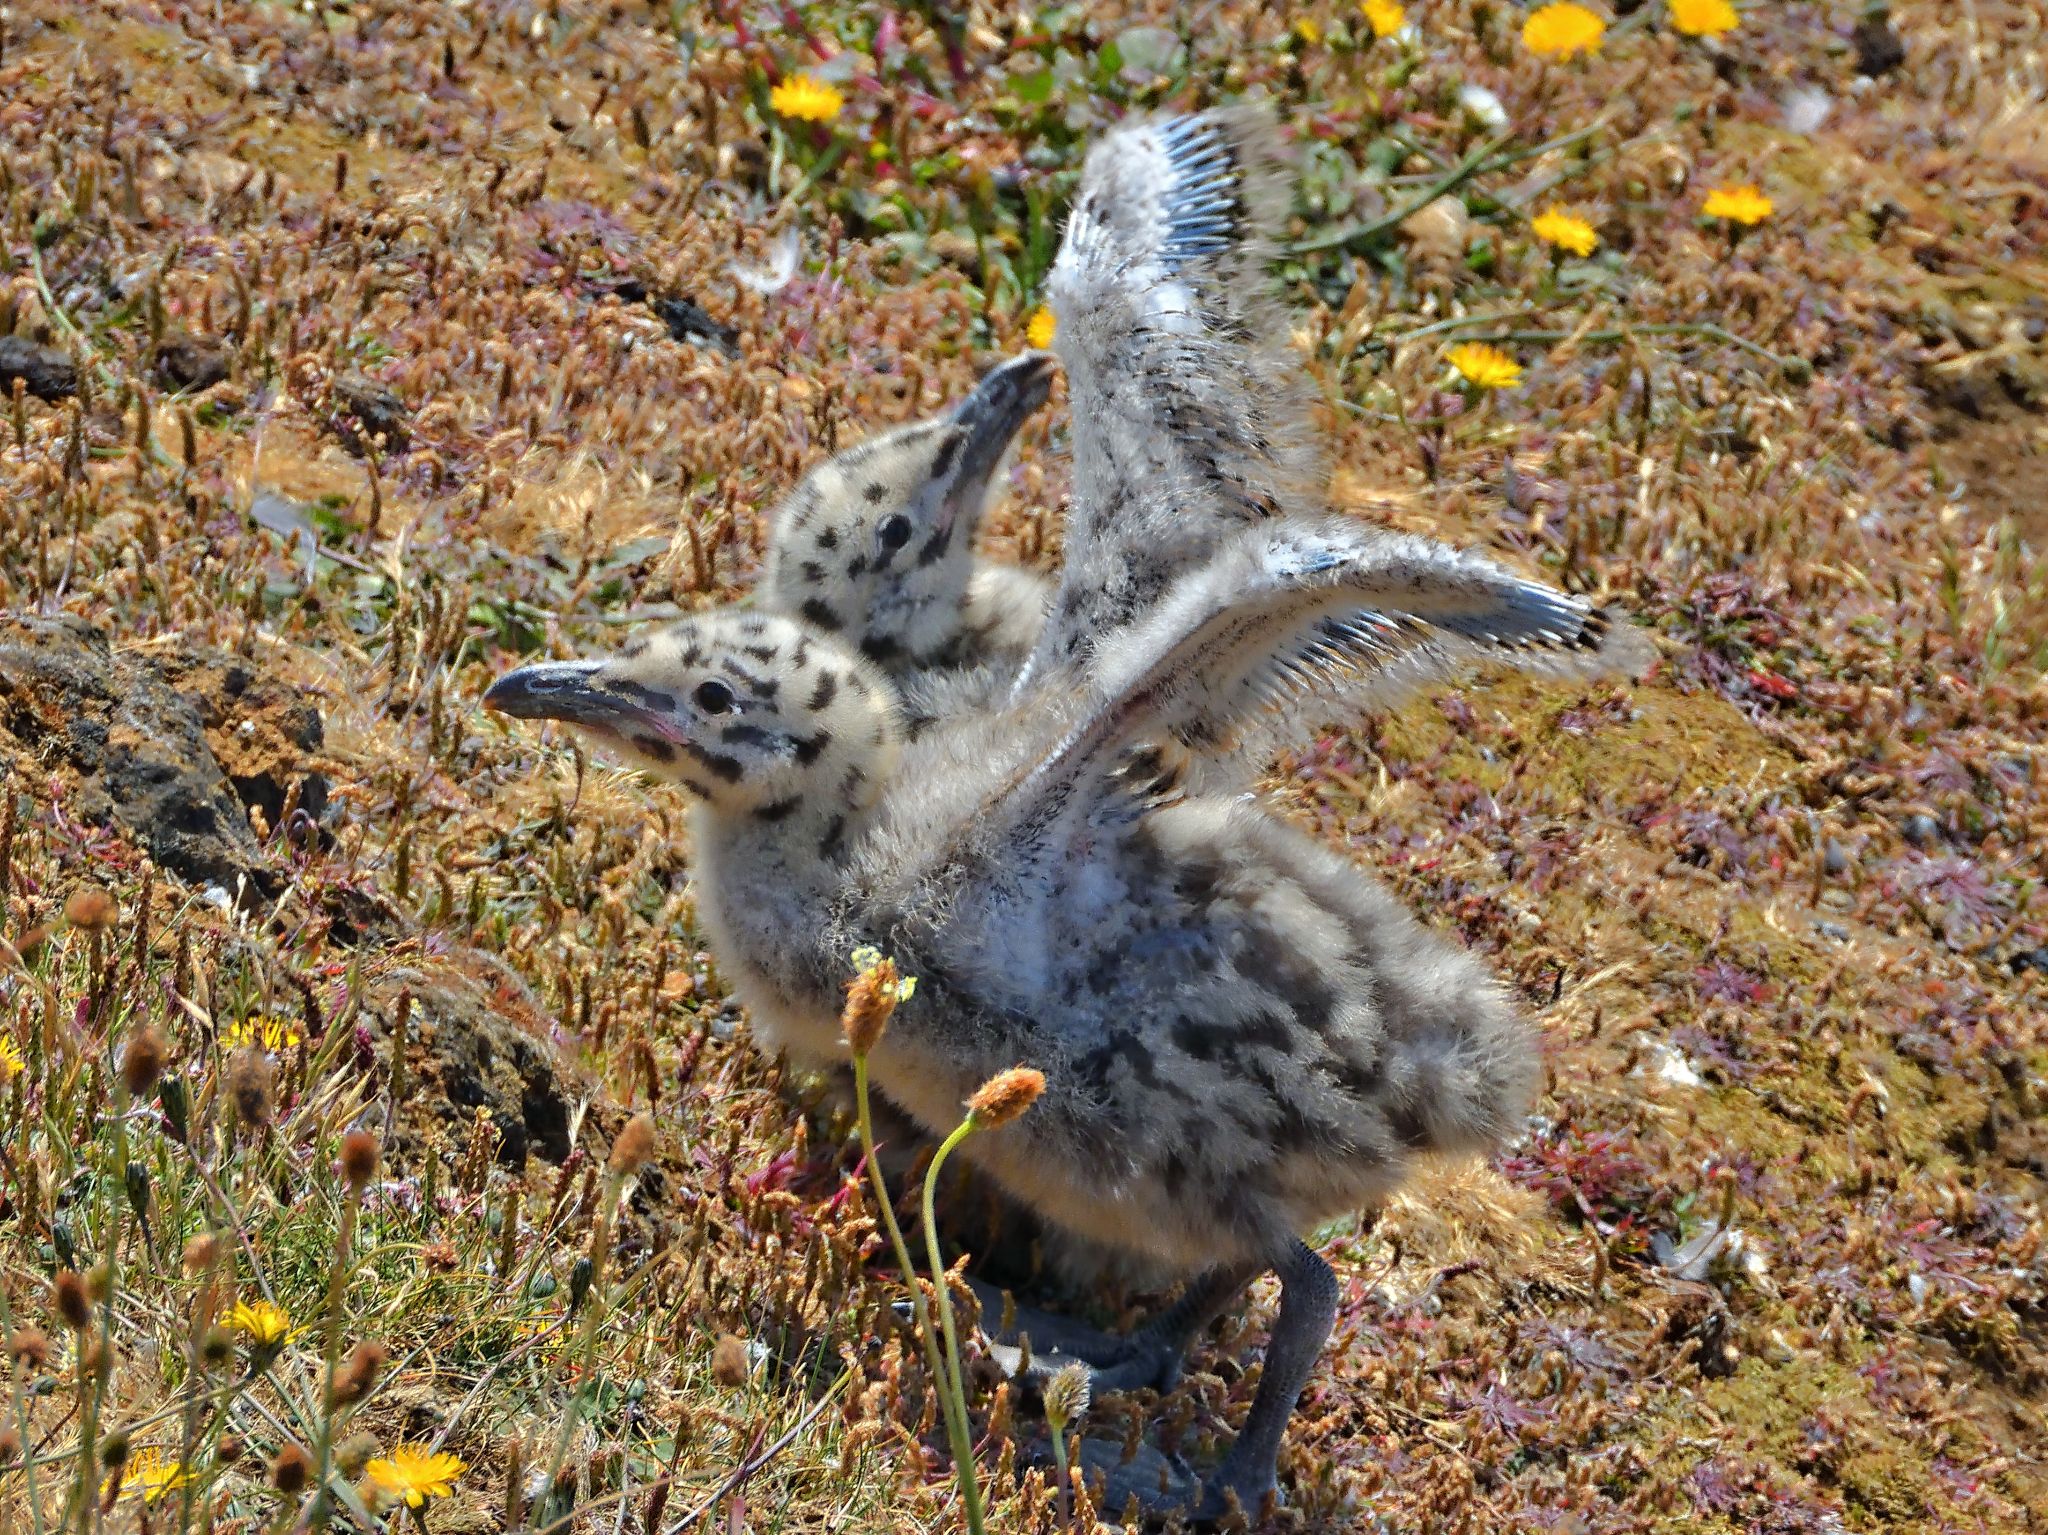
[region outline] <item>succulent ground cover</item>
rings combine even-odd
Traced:
[[[2048,1522],[2044,809],[2048,413],[2048,39],[2036,4],[1616,2],[1063,7],[15,0],[0,24],[0,1278],[11,1390],[0,1416],[0,1529],[276,1529],[319,1513],[348,1528],[955,1529],[944,1443],[843,1116],[759,1054],[694,928],[682,801],[475,708],[498,671],[746,591],[770,501],[823,451],[953,398],[985,360],[1046,337],[1038,296],[1088,136],[1126,111],[1264,92],[1283,105],[1303,163],[1295,244],[1281,264],[1333,451],[1333,500],[1372,521],[1482,544],[1625,603],[1657,635],[1661,664],[1639,687],[1487,684],[1327,734],[1274,766],[1272,793],[1483,954],[1546,1021],[1550,1083],[1525,1137],[1493,1168],[1445,1167],[1384,1210],[1320,1235],[1346,1286],[1338,1334],[1291,1433],[1284,1528],[1613,1531],[2033,1530]],[[1268,1295],[1219,1328],[1171,1398],[1092,1403],[1084,1431],[1204,1449],[1248,1404]],[[1027,1408],[984,1375],[975,1408],[992,1529],[1062,1528]],[[1016,559],[1056,560],[1064,473],[1058,412],[1030,429],[990,539]]]

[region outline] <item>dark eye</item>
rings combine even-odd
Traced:
[[[899,513],[890,516],[880,523],[877,530],[877,540],[882,550],[892,552],[900,549],[908,543],[912,534],[912,527],[909,518]]]
[[[722,715],[731,711],[736,703],[730,688],[721,682],[714,680],[708,680],[698,685],[692,697],[699,711],[707,715]]]

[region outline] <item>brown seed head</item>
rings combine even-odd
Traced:
[[[842,1029],[854,1053],[863,1056],[871,1052],[879,1042],[900,1000],[900,980],[894,961],[888,958],[881,958],[863,969],[850,986],[842,1013]]]
[[[25,1326],[16,1329],[9,1337],[7,1345],[9,1356],[29,1370],[40,1370],[47,1367],[52,1352],[49,1337],[41,1328]]]
[[[216,1325],[209,1328],[202,1340],[201,1347],[203,1357],[210,1363],[218,1365],[231,1357],[234,1349],[234,1335],[224,1326]]]
[[[334,1380],[333,1399],[335,1405],[348,1405],[362,1400],[371,1390],[387,1359],[387,1352],[379,1343],[363,1342],[356,1345],[343,1362]]]
[[[118,915],[117,903],[107,892],[94,886],[84,886],[72,892],[65,903],[65,916],[72,926],[87,931],[102,931],[112,926]]]
[[[21,1444],[18,1432],[12,1425],[0,1427],[0,1468],[10,1464],[18,1458]]]
[[[652,1157],[655,1149],[655,1128],[651,1114],[643,1112],[633,1116],[620,1131],[610,1152],[609,1169],[612,1174],[622,1177],[636,1175]]]
[[[745,1340],[734,1334],[721,1335],[715,1346],[712,1358],[712,1375],[718,1383],[729,1388],[737,1388],[747,1383],[751,1375],[751,1364]]]
[[[77,1332],[84,1332],[90,1324],[90,1303],[84,1279],[75,1270],[65,1269],[56,1274],[55,1295],[58,1313],[67,1326]]]
[[[376,1176],[380,1157],[380,1147],[377,1138],[367,1131],[356,1130],[348,1133],[343,1139],[340,1160],[343,1179],[350,1191],[359,1195]]]
[[[220,1435],[215,1444],[216,1459],[222,1464],[231,1465],[239,1461],[247,1450],[247,1443],[241,1436],[231,1433]]]
[[[131,1037],[123,1053],[121,1068],[124,1083],[131,1098],[144,1100],[153,1091],[164,1069],[167,1051],[163,1035],[152,1025],[146,1025]]]
[[[184,1246],[182,1257],[182,1269],[187,1276],[195,1276],[213,1268],[219,1257],[219,1238],[212,1233],[201,1233],[189,1239]]]
[[[270,1124],[274,1116],[274,1094],[275,1072],[267,1054],[258,1048],[245,1047],[231,1056],[227,1069],[227,1081],[238,1115],[244,1124],[258,1127]]]
[[[271,1484],[286,1496],[295,1496],[303,1490],[312,1468],[309,1454],[296,1443],[287,1442],[269,1464],[268,1473]]]
[[[100,1442],[99,1455],[102,1464],[110,1469],[121,1467],[127,1461],[130,1451],[130,1436],[124,1431],[117,1430],[104,1436]]]
[[[982,1130],[999,1128],[1017,1119],[1035,1103],[1045,1089],[1045,1077],[1036,1069],[1017,1067],[1000,1072],[982,1085],[969,1101],[969,1115],[976,1128]]]

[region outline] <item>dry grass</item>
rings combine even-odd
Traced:
[[[185,689],[255,822],[243,899],[146,869],[157,826],[114,819],[94,755],[150,744],[134,723],[81,733],[60,697],[0,665],[0,758],[6,763],[0,1024],[21,1054],[0,1133],[0,1297],[55,1341],[15,1370],[29,1459],[0,1467],[0,1530],[55,1531],[79,1470],[117,1430],[192,1470],[187,1489],[75,1501],[70,1528],[288,1528],[303,1510],[265,1471],[284,1443],[331,1441],[343,1489],[398,1444],[436,1442],[468,1464],[423,1520],[445,1532],[576,1515],[579,1529],[940,1529],[959,1520],[917,1349],[894,1322],[842,1121],[791,1110],[806,1089],[755,1055],[694,930],[679,799],[481,716],[474,698],[516,655],[599,648],[641,621],[745,591],[770,500],[831,445],[938,406],[1022,337],[1088,133],[1128,108],[1264,90],[1282,98],[1303,147],[1302,237],[1357,236],[1284,264],[1348,505],[1366,517],[1503,549],[1565,583],[1620,593],[1658,632],[1664,665],[1637,690],[1495,685],[1307,744],[1274,775],[1279,798],[1484,953],[1548,1018],[1552,1082],[1530,1131],[1495,1170],[1445,1169],[1372,1221],[1324,1234],[1346,1286],[1338,1337],[1290,1438],[1288,1527],[1498,1530],[2035,1530],[2048,1520],[2041,1179],[2048,1166],[2043,850],[2048,597],[2038,476],[2048,395],[2048,46],[2026,0],[1897,4],[1887,29],[1845,0],[1753,7],[1717,49],[1675,35],[1658,0],[1615,16],[1596,58],[1540,65],[1490,0],[1416,0],[1413,44],[1371,40],[1356,7],[1220,7],[1177,37],[1174,7],[963,12],[956,37],[907,12],[480,0],[465,6],[20,0],[0,18],[0,329],[79,365],[76,395],[0,399],[0,607],[99,625],[121,666]],[[1262,1318],[1253,1307],[1167,1403],[1096,1404],[1098,1432],[1144,1421],[1196,1451],[1245,1409]],[[390,1362],[361,1403],[323,1411],[342,1133],[389,1130],[333,1300],[336,1343],[381,1342]],[[1028,1414],[982,1399],[992,1528],[1054,1529]],[[1056,558],[1064,472],[1057,424],[1031,437],[991,542],[1019,558]],[[234,1026],[283,1015],[269,1125],[235,1110]],[[1490,338],[1525,364],[1524,385],[1473,405],[1443,388],[1448,345]],[[769,72],[835,70],[851,104],[831,132],[767,113]],[[181,1143],[154,1084],[125,1112],[119,1060],[153,1026],[190,1101]],[[261,1368],[212,1321],[268,1292],[308,1329]],[[1738,243],[1696,215],[1708,186],[1758,182],[1777,208]],[[657,1161],[617,1189],[602,1174],[610,1136],[644,1106],[663,1126]],[[1594,257],[1553,264],[1526,219],[1567,200],[1601,232]],[[767,296],[734,281],[792,220],[805,241],[797,280]],[[119,1253],[85,1333],[66,1331],[52,1286]],[[730,345],[673,340],[656,298],[701,304]],[[87,882],[116,900],[104,931],[65,916]],[[1508,137],[1470,116],[1462,86],[1495,93]],[[578,1315],[566,1310],[594,1241],[606,1259]],[[192,337],[227,376],[187,389]],[[1455,203],[1409,217],[1468,160]],[[558,1501],[524,1506],[558,1454]],[[338,1524],[377,1517],[337,1491]]]

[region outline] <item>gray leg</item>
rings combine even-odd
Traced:
[[[1274,1488],[1277,1457],[1289,1418],[1330,1334],[1336,1314],[1338,1284],[1334,1272],[1318,1254],[1297,1240],[1277,1268],[1282,1285],[1279,1309],[1253,1405],[1241,1431],[1209,1486],[1195,1517],[1212,1521],[1225,1511],[1225,1492],[1234,1492],[1247,1516],[1255,1519],[1267,1494]]]

